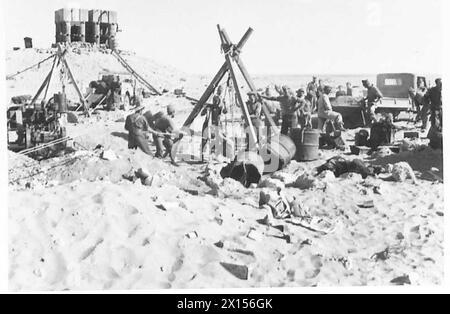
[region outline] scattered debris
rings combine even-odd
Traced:
[[[241,280],[248,280],[249,276],[249,271],[247,266],[238,265],[226,263],[220,263],[221,266],[230,273],[237,278]]]
[[[114,151],[110,150],[106,150],[101,154],[101,158],[108,161],[114,161],[118,159],[118,158]]]
[[[191,232],[187,234],[186,235],[187,238],[190,239],[197,239],[198,237],[198,235],[196,231],[192,231],[194,232]]]
[[[318,232],[324,234],[324,235],[329,234],[334,232],[336,228],[336,226],[333,222],[328,220],[329,219],[318,217],[305,217],[300,219],[296,218],[292,218],[286,221],[292,223],[293,225],[297,225],[314,232]]]
[[[255,231],[257,230],[251,229],[247,236],[247,238],[248,238],[255,241],[260,242],[262,241],[263,237],[263,235],[259,232]]]
[[[389,282],[395,285],[401,286],[406,285],[411,285],[411,281],[409,276],[407,275],[406,275],[399,277],[395,278]]]
[[[297,179],[293,185],[293,186],[302,190],[307,190],[315,188],[318,186],[318,181],[315,177],[310,174],[306,173],[305,173],[300,176]]]
[[[397,182],[404,182],[408,179],[413,179],[411,180],[415,183],[413,184],[418,184],[416,177],[413,170],[409,164],[405,162],[400,162],[392,166],[392,170],[390,171],[393,179]]]
[[[362,208],[366,208],[366,209],[370,208],[374,208],[375,207],[374,202],[373,200],[369,200],[371,201],[366,201],[361,204],[358,205],[358,207]]]
[[[285,184],[282,181],[274,179],[269,178],[262,180],[258,187],[261,188],[267,188],[276,190],[285,188]]]
[[[367,166],[363,161],[359,159],[355,159],[352,161],[347,160],[339,156],[337,156],[329,160],[323,165],[316,169],[318,175],[325,171],[332,171],[337,178],[347,173],[357,173],[361,175],[363,179],[367,178],[369,176],[373,176],[376,174],[380,173],[382,168],[380,167]]]
[[[381,261],[385,261],[389,259],[390,257],[390,249],[388,248],[383,251],[378,253],[376,253],[370,258],[372,259],[376,261],[376,262]]]

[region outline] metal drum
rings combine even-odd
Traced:
[[[296,147],[293,141],[287,136],[279,134],[272,137],[269,143],[262,147],[261,155],[265,163],[265,168],[264,173],[272,173],[280,170],[287,166],[291,161],[294,157],[296,153]]]
[[[320,133],[318,130],[292,129],[292,135],[293,139],[297,148],[297,153],[295,157],[296,161],[313,161],[319,159],[319,145]]]

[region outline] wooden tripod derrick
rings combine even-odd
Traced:
[[[83,108],[84,112],[88,114],[88,108],[86,100],[76,82],[75,78],[65,57],[67,50],[63,50],[62,46],[58,45],[57,51],[53,58],[54,58],[52,67],[50,71],[36,94],[31,101],[30,106],[33,107],[45,89],[44,98],[46,100],[49,87],[56,67],[61,66],[63,69],[63,71],[68,77],[71,81],[75,89],[80,101],[80,107]],[[65,89],[64,82],[63,85],[63,93]]]
[[[201,113],[225,76],[228,74],[231,79],[236,95],[236,99],[242,111],[246,125],[249,127],[250,136],[253,142],[259,146],[259,141],[249,113],[249,110],[245,102],[240,89],[239,86],[236,74],[237,69],[241,72],[251,92],[257,93],[257,90],[240,56],[242,50],[253,32],[253,28],[249,28],[237,45],[233,44],[225,29],[221,28],[219,25],[217,26],[221,42],[222,51],[225,56],[225,62],[213,79],[202,96],[198,101],[196,105],[184,124],[182,127],[189,128],[197,117]],[[269,110],[266,104],[263,102],[263,112],[271,128],[275,129],[278,134],[279,132],[278,128],[272,118]]]
[[[145,79],[131,67],[131,65],[121,56],[117,50],[112,50],[112,54],[125,69],[140,83],[144,86],[154,95],[160,96],[163,94],[160,92]]]

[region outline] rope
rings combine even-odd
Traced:
[[[35,147],[19,152],[20,155],[28,155],[32,153],[36,152],[40,150],[54,146],[70,140],[72,140],[74,139],[70,137],[66,137],[64,138],[58,139],[40,146]]]
[[[39,66],[57,55],[54,54],[49,57],[43,60],[38,63],[23,70],[16,73],[16,74],[9,75],[5,78],[8,80],[9,80],[19,75],[32,69],[36,67],[41,67]]]

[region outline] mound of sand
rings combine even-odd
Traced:
[[[127,73],[126,71],[113,55],[106,51],[98,50],[90,50],[86,48],[82,48],[69,51],[66,57],[79,87],[84,92],[91,81],[98,80],[102,74]],[[129,53],[124,53],[123,56],[127,62],[156,88],[161,91],[165,89],[171,92],[178,88],[184,88],[192,94],[198,95],[198,78],[186,74],[171,67],[161,65],[149,59]],[[8,98],[19,95],[28,94],[34,95],[37,91],[52,67],[52,61],[50,60],[38,67],[21,74],[12,79],[7,81]],[[26,49],[28,50],[8,51],[6,55],[7,75],[14,74],[51,56],[56,50],[50,50]],[[49,95],[59,92],[61,87],[57,73],[56,72],[49,89]],[[67,92],[68,98],[73,101],[77,102],[78,98],[74,88],[68,87]]]
[[[272,227],[266,221],[272,213],[259,206],[261,187],[246,189],[236,181],[207,179],[218,171],[193,163],[182,163],[179,167],[136,151],[127,150],[128,136],[124,129],[124,112],[99,112],[92,117],[80,119],[79,123],[68,125],[68,134],[75,139],[77,152],[67,156],[38,163],[13,153],[9,153],[9,174],[11,183],[9,190],[9,285],[13,291],[42,290],[197,288],[217,288],[382,285],[397,284],[400,278],[407,278],[413,284],[442,284],[444,268],[444,217],[443,184],[419,179],[417,186],[408,181],[401,183],[375,178],[363,179],[359,176],[332,177],[328,174],[312,178],[313,169],[335,155],[345,156],[341,151],[321,151],[320,160],[304,163],[294,162],[266,182],[264,189],[273,192],[284,184],[283,194],[311,216],[313,222],[327,221],[332,227],[327,235],[310,228],[301,221],[271,219]],[[95,51],[88,53],[71,53],[68,58],[82,84],[87,84],[103,71],[123,71],[111,55]],[[129,54],[124,57],[158,86],[179,87],[180,83],[194,86],[201,92],[205,85],[195,80],[184,82],[183,75],[144,59]],[[428,171],[432,166],[442,172],[442,152],[426,149],[378,158],[374,163],[383,165],[407,161],[415,171]],[[33,94],[51,66],[48,64],[8,82],[8,95]],[[170,95],[149,99],[145,104],[153,113],[164,109],[168,103],[177,107],[176,125],[181,126],[193,107],[187,100]],[[9,73],[19,70],[49,55],[33,50],[8,53]],[[149,186],[126,180],[123,175],[144,168],[151,178]],[[303,190],[288,186],[301,176],[315,183]],[[93,151],[99,144],[117,158],[101,159],[101,150]]]

